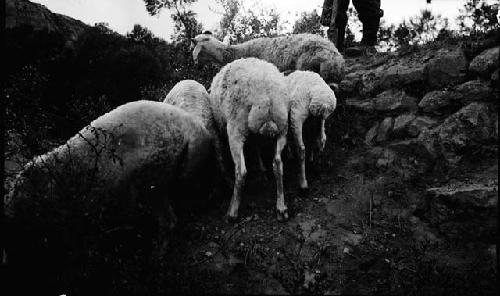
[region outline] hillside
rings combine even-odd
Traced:
[[[323,155],[313,164],[307,164],[311,190],[306,197],[298,194],[296,160],[288,154],[285,164],[285,195],[291,216],[285,224],[276,221],[273,173],[263,175],[250,167],[240,210],[241,221],[228,224],[223,217],[230,199],[225,196],[217,196],[202,207],[182,211],[164,256],[160,259],[154,237],[155,230],[146,217],[138,227],[105,227],[93,232],[83,226],[101,222],[102,217],[80,215],[74,219],[72,202],[62,205],[47,202],[46,208],[35,208],[26,229],[8,229],[27,243],[14,247],[19,265],[7,265],[6,282],[21,294],[76,294],[135,295],[219,293],[287,294],[498,295],[497,237],[498,233],[498,158],[499,36],[496,32],[476,38],[451,39],[389,53],[378,53],[373,56],[347,59],[347,75],[339,85],[331,85],[336,91],[338,107],[327,122],[327,144]],[[62,143],[92,120],[121,104],[141,98],[160,101],[174,84],[183,79],[195,79],[208,86],[217,68],[195,68],[187,45],[165,43],[140,28],[137,35],[121,36],[102,26],[92,27],[25,0],[7,0],[7,25],[9,57],[7,79],[4,83],[6,96],[5,190],[11,190],[15,176],[32,156],[45,153]],[[42,227],[51,223],[56,226],[48,231]],[[36,233],[37,240],[29,236],[29,229]],[[97,198],[91,206],[100,209]]]
[[[6,0],[5,3],[6,7],[5,18],[5,29],[12,29],[24,26],[30,26],[39,31],[43,31],[54,32],[62,34],[68,40],[74,41],[88,26],[82,22],[61,14],[53,13],[44,6],[40,4],[31,2],[27,0]]]

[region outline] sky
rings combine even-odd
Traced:
[[[30,0],[44,5],[52,11],[72,17],[90,25],[100,22],[108,23],[110,28],[121,34],[125,34],[131,30],[134,24],[139,24],[150,29],[156,36],[169,40],[173,32],[173,25],[169,11],[165,9],[155,16],[150,16],[147,12],[143,0]],[[404,19],[417,15],[423,9],[429,9],[435,14],[439,14],[449,19],[451,24],[459,13],[459,9],[463,7],[465,0],[432,0],[432,4],[427,4],[425,0],[381,0],[381,5],[384,12],[384,20],[388,23],[398,24]],[[258,0],[260,4],[265,3],[265,7],[275,8],[290,24],[294,23],[300,13],[305,11],[309,12],[315,9],[320,13],[323,0]],[[215,30],[221,17],[221,7],[213,0],[199,0],[191,7],[198,14],[198,18],[206,30]],[[244,6],[252,7],[256,0],[244,0]]]

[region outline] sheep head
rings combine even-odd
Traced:
[[[196,64],[206,62],[215,62],[220,64],[224,64],[224,54],[228,46],[229,45],[216,39],[212,34],[205,34],[200,34],[193,38],[191,45],[193,49],[193,59]]]

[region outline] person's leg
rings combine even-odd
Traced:
[[[344,47],[345,35],[345,29],[348,21],[348,17],[347,12],[349,4],[349,0],[338,0],[337,12],[336,15],[332,15],[331,22],[329,28],[327,32],[328,39],[332,41],[335,44],[339,51],[343,51]]]
[[[380,8],[380,0],[353,0],[353,3],[358,13],[359,18],[363,25],[363,37],[361,41],[362,45],[371,46],[375,46],[377,43],[377,35],[380,23],[380,19],[382,15],[382,12]]]

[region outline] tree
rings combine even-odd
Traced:
[[[311,12],[302,12],[300,17],[295,23],[293,27],[293,34],[306,33],[310,33],[314,34],[323,35],[323,31],[320,22],[320,17],[315,9]]]
[[[499,29],[499,21],[498,17],[500,4],[498,2],[490,4],[485,0],[467,0],[457,19],[459,23],[461,33],[467,35],[478,33],[482,33]]]
[[[243,6],[243,2],[236,0],[219,0],[218,3],[221,4],[224,10],[220,26],[221,35],[231,35],[236,42],[243,42],[254,38],[278,36],[283,30],[283,22],[279,14],[275,8],[267,7],[258,1],[254,2],[251,8],[246,8]]]
[[[178,41],[191,39],[202,31],[202,26],[196,19],[196,14],[195,12],[187,8],[193,3],[198,0],[144,0],[147,10],[151,15],[155,15],[165,8],[174,12],[171,15],[175,25],[173,39]]]

